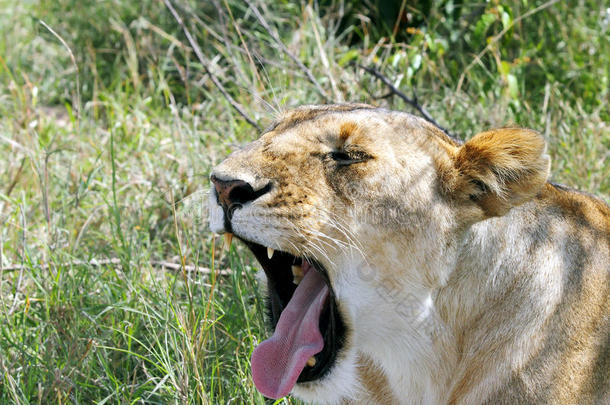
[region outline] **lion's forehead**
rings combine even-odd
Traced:
[[[292,115],[271,127],[261,138],[269,143],[289,143],[297,141],[333,145],[339,142],[343,142],[356,136],[361,136],[363,141],[371,136],[373,131],[381,127],[389,128],[392,121],[390,114],[375,110],[358,110],[346,112],[323,112],[305,116],[301,114],[296,118]],[[385,135],[391,133],[386,131]]]
[[[340,104],[338,105],[308,105],[289,110],[281,114],[268,130],[273,130],[278,132],[282,132],[299,125],[305,122],[312,121],[323,116],[327,116],[331,115],[337,117],[352,115],[351,113],[355,113],[364,112],[368,114],[380,114],[383,110],[364,104]]]

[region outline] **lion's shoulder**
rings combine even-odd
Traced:
[[[537,199],[540,204],[556,216],[566,221],[569,227],[576,229],[588,229],[607,239],[610,237],[610,206],[602,200],[590,194],[562,185],[554,183],[547,183],[542,189]]]

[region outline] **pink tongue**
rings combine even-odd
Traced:
[[[329,292],[328,288],[321,275],[307,263],[303,261],[304,278],[300,282],[286,308],[282,311],[273,336],[259,344],[253,352],[251,360],[252,373],[254,382],[258,390],[267,397],[276,399],[286,396],[292,389],[310,357],[320,352],[324,345],[323,338],[319,329],[319,318]]]

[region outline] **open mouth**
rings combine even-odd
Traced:
[[[321,378],[330,370],[343,344],[345,333],[345,326],[339,313],[334,294],[326,271],[322,265],[313,259],[302,257],[296,257],[286,252],[276,251],[252,242],[244,241],[256,257],[266,274],[268,282],[268,296],[267,307],[273,336],[259,344],[253,352],[251,361],[253,380],[258,390],[264,395],[271,398],[280,398],[288,395],[296,383],[313,381]]]

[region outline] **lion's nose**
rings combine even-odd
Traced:
[[[256,191],[249,183],[238,179],[224,180],[220,179],[214,175],[211,175],[211,180],[214,184],[215,189],[217,193],[219,203],[226,209],[230,208],[237,205],[241,205],[253,201],[268,192],[271,188],[271,182]]]

